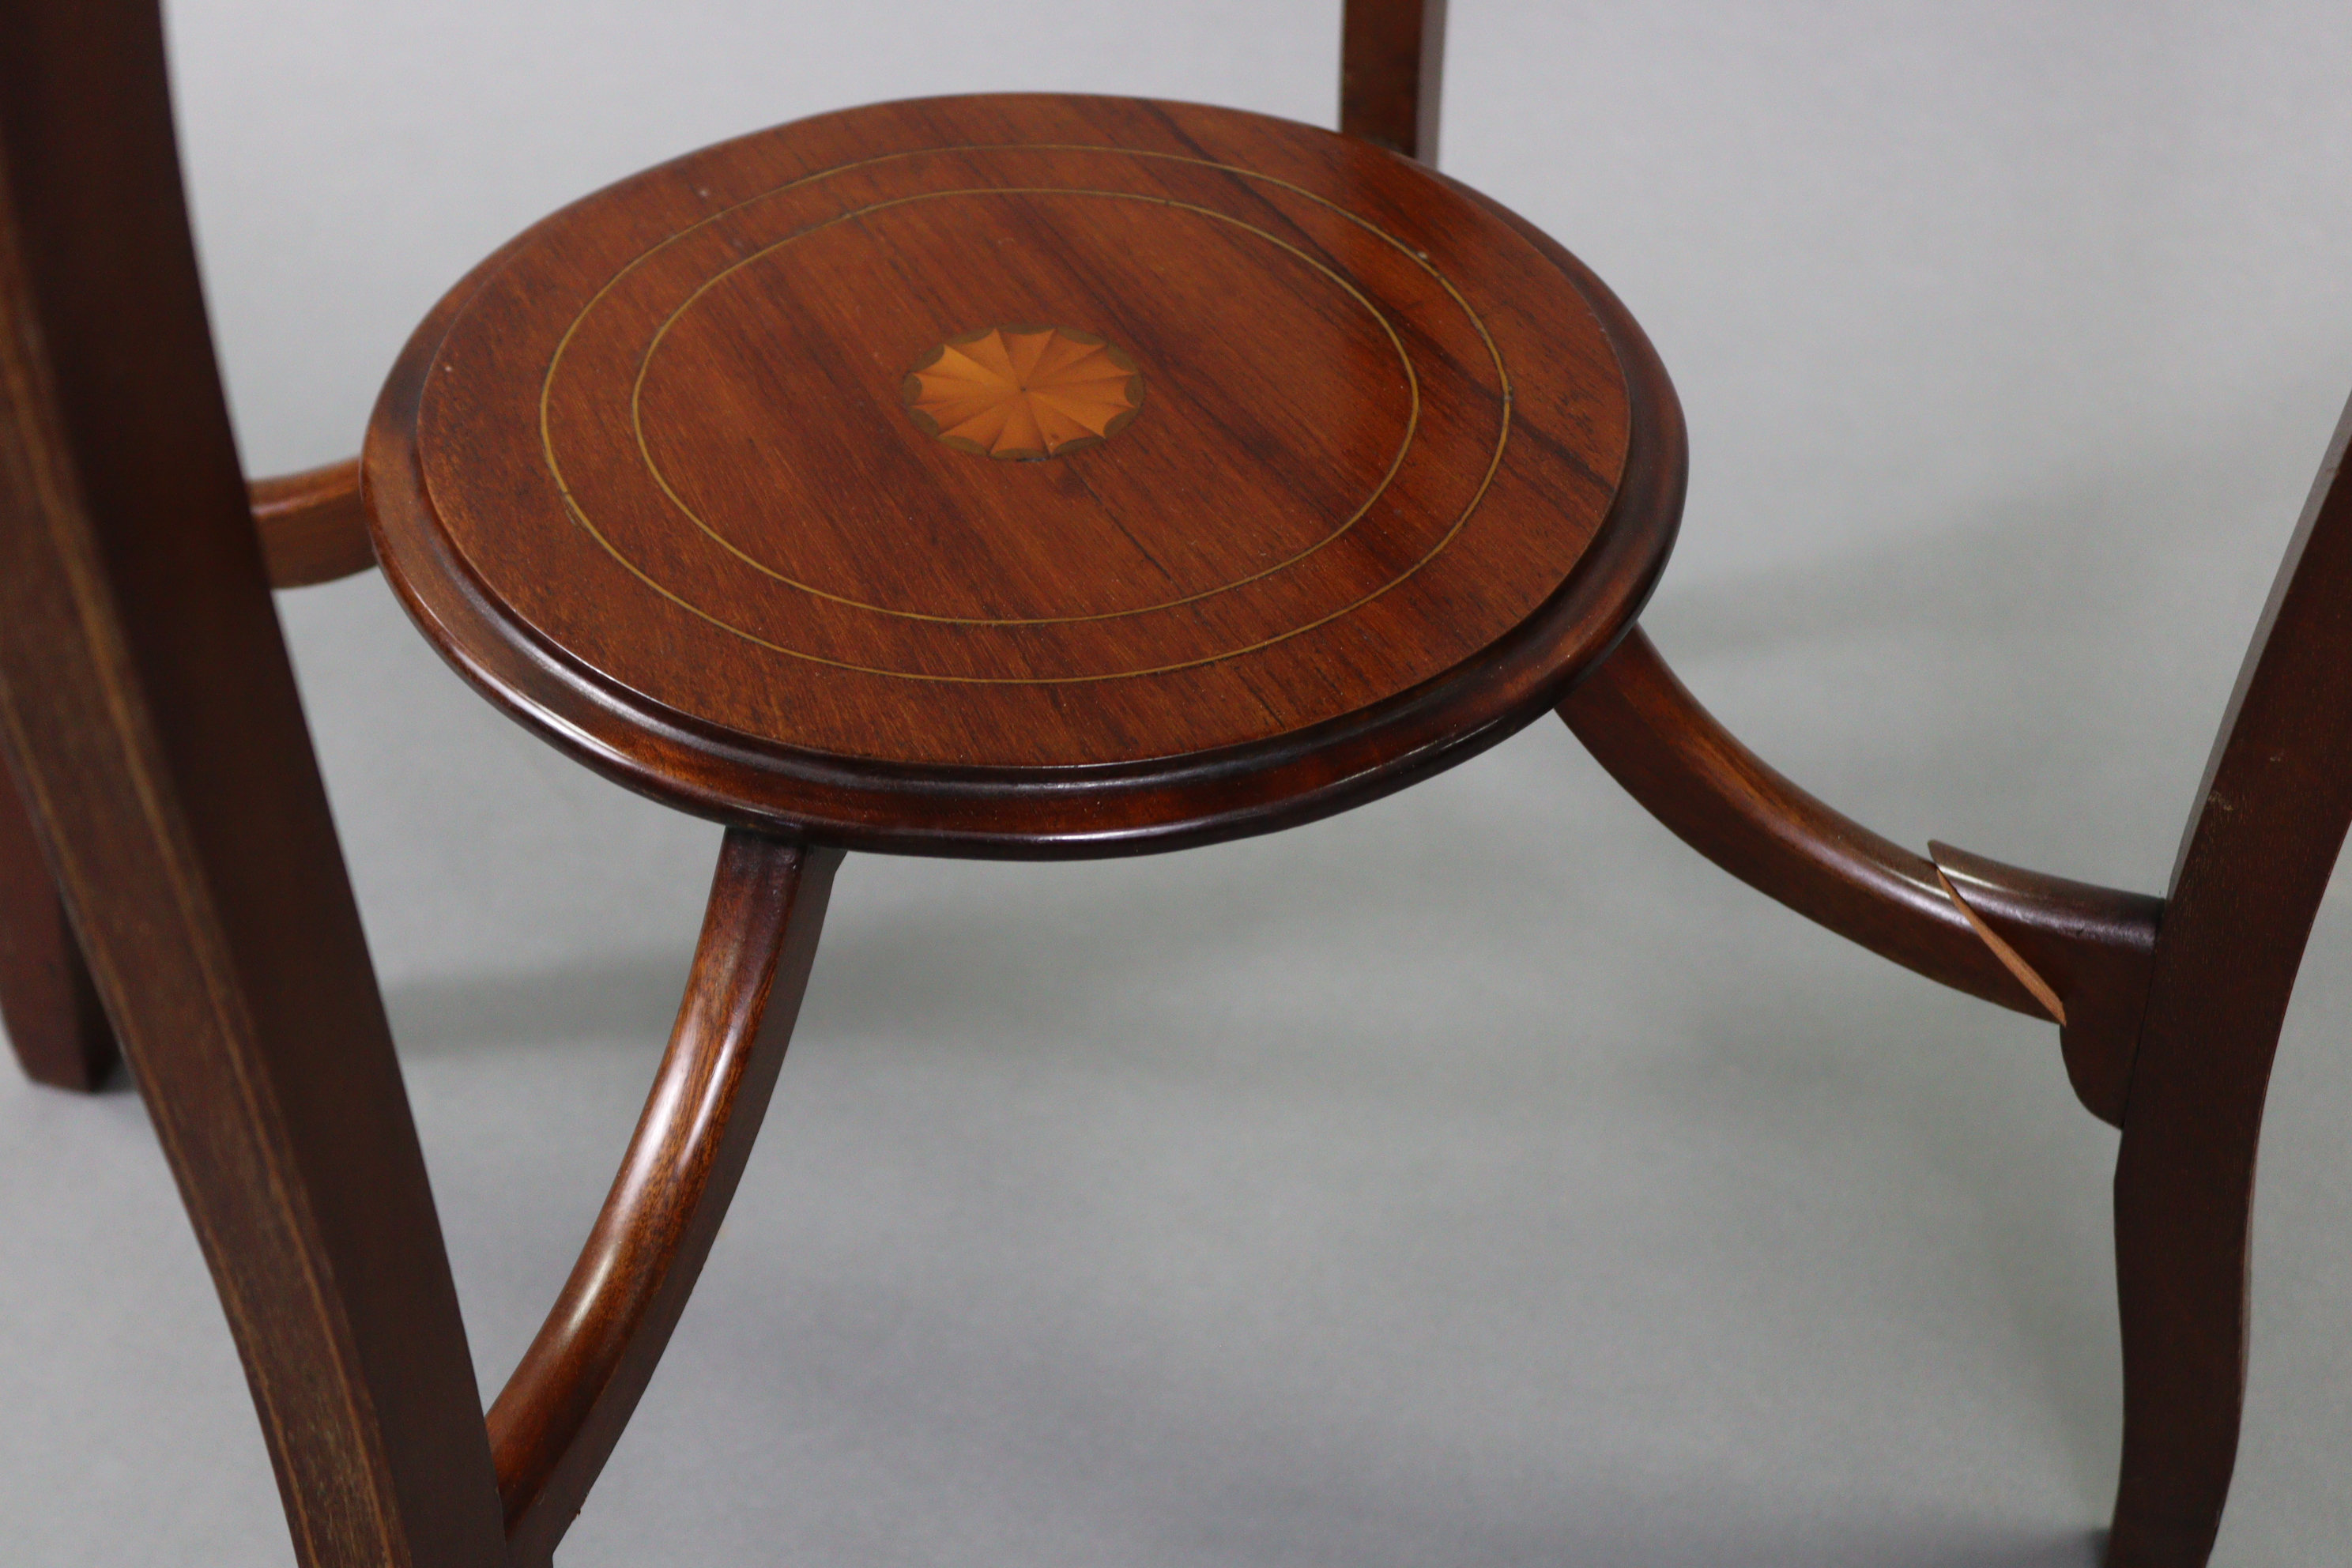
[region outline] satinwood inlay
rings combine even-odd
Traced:
[[[1131,357],[1097,337],[1066,327],[1014,325],[986,328],[950,339],[929,355],[906,379],[902,393],[919,426],[953,448],[1002,460],[1042,460],[1098,444],[1132,422],[1141,405],[1144,380]]]
[[[1108,99],[1013,95],[908,101],[820,117],[708,149],[576,203],[511,243],[436,310],[384,393],[366,458],[369,500],[388,574],[450,658],[530,723],[638,786],[718,816],[893,847],[1114,843],[1334,808],[1523,722],[1627,623],[1663,558],[1679,501],[1678,416],[1640,333],[1591,278],[1528,240],[1506,215],[1410,162],[1325,132],[1234,111]]]

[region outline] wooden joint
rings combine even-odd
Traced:
[[[1964,918],[1994,955],[2043,1006],[2053,1021],[2063,1027],[2067,1018],[2063,1000],[2042,977],[1969,906],[1940,866],[1936,868],[1937,879]]]
[[[2070,1081],[2083,1105],[2102,1120],[2120,1127],[2152,975],[2155,942],[2166,905],[2162,899],[2082,883],[2021,869],[1931,841],[1929,850],[1938,879],[1988,946],[2038,995],[2061,1028],[2062,1050]]]
[[[1727,871],[1837,933],[1938,982],[2014,1010],[2059,1023],[2069,1078],[2086,1109],[2118,1126],[2147,988],[2161,900],[2032,873],[1936,844],[1926,859],[1841,815],[1766,764],[1697,704],[1638,626],[1559,707],[1561,717],[1612,776],[1673,832]]]

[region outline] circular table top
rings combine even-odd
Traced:
[[[446,298],[415,336],[378,404],[363,468],[380,560],[430,638],[478,685],[525,721],[623,781],[704,814],[870,847],[987,854],[1100,854],[1254,831],[1330,811],[1428,773],[1539,713],[1631,624],[1671,544],[1682,481],[1679,414],[1645,341],[1603,287],[1524,222],[1416,164],[1326,132],[1237,111],[1115,99],[1013,96],[906,101],[825,116],[730,142],[631,178],[554,215],[497,253]]]

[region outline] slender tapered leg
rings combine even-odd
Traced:
[[[2198,1068],[2172,1076],[2174,1083],[2135,1099],[2115,1183],[2118,1289],[2125,1364],[2125,1441],[2108,1557],[2109,1568],[2202,1568],[2212,1552],[2232,1476],[2242,1418],[2247,1349],[2250,1222],[2256,1140],[2269,1060],[2265,1051],[2257,1071],[2233,1086]]]
[[[216,373],[174,152],[162,16],[154,0],[0,3],[0,737],[211,1269],[278,1479],[295,1562],[306,1568],[509,1568],[470,1354],[415,1126],[277,617]],[[208,1555],[186,1540],[166,1562]],[[26,1555],[12,1533],[0,1557]]]
[[[2305,944],[2352,816],[2352,483],[2342,468],[2352,437],[2352,407],[2347,408],[2258,626],[2185,837],[2155,947],[2146,1019],[2127,1091],[2115,1191],[2126,1409],[2123,1460],[2108,1558],[2110,1568],[2202,1568],[2213,1548],[2236,1455],[2247,1359],[2250,1222],[2259,1131],[2273,1057]]]
[[[44,1085],[88,1092],[100,1088],[119,1060],[116,1042],[13,777],[0,768],[0,1017],[26,1076]]]
[[[1340,128],[1347,134],[1359,136],[1434,166],[1436,162],[1446,13],[1445,0],[1349,0],[1343,9]]]

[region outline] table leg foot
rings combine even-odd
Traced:
[[[25,1074],[37,1083],[77,1091],[94,1092],[111,1076],[119,1058],[116,1042],[64,907],[40,851],[35,830],[13,779],[0,769],[0,1018]]]

